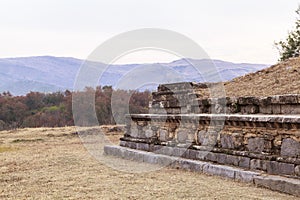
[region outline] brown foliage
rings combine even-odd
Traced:
[[[75,105],[79,105],[80,116],[76,116],[81,125],[87,125],[92,124],[85,119],[89,119],[91,112],[97,113],[96,114],[99,124],[108,124],[123,123],[125,114],[132,113],[143,113],[147,112],[149,102],[150,92],[148,91],[139,92],[135,91],[114,90],[109,86],[100,87],[100,86],[95,89],[91,88],[87,88],[83,91],[73,92],[68,91],[52,93],[47,94],[38,92],[31,92],[24,96],[13,96],[8,92],[0,93],[0,129],[7,129],[25,127],[55,127],[70,126],[74,125],[72,106],[72,101],[81,101]],[[88,98],[95,98],[95,102],[93,105],[85,100]],[[112,111],[112,103],[115,108]],[[88,102],[91,105],[87,105]]]

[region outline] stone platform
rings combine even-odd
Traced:
[[[127,116],[127,121],[126,132],[121,140],[120,145],[125,147],[168,155],[180,155],[185,158],[201,160],[240,167],[253,170],[260,170],[270,174],[281,175],[289,177],[300,178],[300,134],[298,130],[300,123],[300,116],[259,115],[194,114],[185,115],[187,114],[168,115],[140,114],[136,115]]]
[[[153,92],[153,99],[150,105],[150,114],[136,114],[127,116],[124,137],[121,138],[120,145],[128,149],[152,153],[158,156],[180,157],[191,162],[201,162],[210,163],[216,166],[222,165],[231,169],[238,168],[255,173],[267,174],[271,182],[277,184],[277,178],[270,178],[276,175],[285,180],[291,180],[295,185],[289,187],[293,189],[280,189],[284,192],[295,190],[300,191],[300,95],[286,95],[267,97],[239,97],[207,98],[202,95],[201,90],[209,87],[204,84],[186,83],[160,85],[157,92]],[[267,181],[261,176],[255,183],[263,185]],[[233,172],[229,177],[233,178],[237,175]],[[272,189],[280,190],[274,186],[270,187]],[[279,188],[287,187],[288,184]]]

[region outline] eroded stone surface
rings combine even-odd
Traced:
[[[188,138],[188,132],[189,131],[182,129],[178,131],[177,134],[177,139],[179,143],[186,143]]]
[[[234,134],[221,134],[221,136],[220,140],[222,148],[231,149],[240,149],[241,146],[243,146],[243,137],[242,135],[237,133],[232,133]]]
[[[300,177],[300,165],[299,165],[295,167],[295,174]]]
[[[300,181],[296,179],[290,179],[282,177],[274,176],[258,176],[254,178],[254,183],[259,186],[265,187],[273,190],[280,191],[286,193],[295,195],[300,197]]]
[[[253,152],[260,153],[264,151],[264,146],[265,142],[264,138],[254,137],[256,138],[251,138],[248,140],[248,144],[247,147],[249,150],[249,151]]]
[[[164,142],[168,140],[169,139],[169,135],[168,131],[164,129],[160,129],[159,132],[159,139]]]
[[[257,170],[261,170],[266,171],[267,169],[267,163],[268,161],[261,160],[257,159],[252,159],[250,162],[250,169]]]
[[[286,138],[288,139],[284,139],[282,143],[281,150],[281,154],[282,156],[286,156],[295,157],[300,156],[300,142],[298,142],[290,138]]]
[[[267,97],[242,97],[204,98],[199,91],[204,88],[208,88],[207,84],[186,83],[163,84],[159,86],[158,91],[153,93],[153,100],[151,104],[151,114],[134,114],[126,117],[126,132],[121,142],[121,146],[153,152],[163,155],[187,158],[196,162],[200,160],[231,166],[227,168],[211,165],[202,166],[201,170],[210,173],[226,176],[237,179],[244,175],[248,181],[253,180],[255,174],[239,174],[234,167],[239,167],[271,174],[276,174],[290,177],[299,178],[300,152],[300,95],[282,95]],[[181,161],[174,164],[188,170],[199,170],[196,163],[192,163],[188,161]],[[168,158],[164,157],[157,159],[145,157],[152,163],[165,163]],[[123,156],[134,156],[131,152],[127,154],[123,152]],[[262,182],[267,180],[256,180]],[[138,157],[133,159],[142,159]]]
[[[272,174],[279,175],[283,174],[288,175],[294,175],[295,173],[295,166],[294,164],[282,163],[274,161],[268,161],[270,162],[266,162],[267,173]]]
[[[235,170],[232,168],[227,166],[211,165],[205,165],[203,168],[203,172],[209,174],[216,175],[228,178],[234,179],[235,177]]]

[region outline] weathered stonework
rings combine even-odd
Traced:
[[[139,162],[144,162],[158,165],[167,166],[177,169],[181,169],[190,171],[203,173],[220,176],[243,182],[251,183],[260,186],[272,189],[278,191],[294,195],[300,197],[300,182],[298,179],[288,178],[280,176],[276,176],[264,174],[260,172],[255,172],[242,169],[238,167],[227,166],[225,165],[220,165],[208,162],[183,158],[175,158],[174,155],[162,155],[157,152],[153,153],[142,150],[138,150],[120,146],[112,146],[108,145],[104,147],[104,151],[105,155],[114,156],[120,157],[124,159],[131,160]],[[170,147],[164,147],[168,151],[173,149]],[[182,151],[182,148],[177,149]],[[193,153],[197,152],[193,150]]]
[[[278,175],[293,178],[300,181],[300,95],[287,95],[267,97],[240,97],[230,98],[226,97],[217,99],[215,98],[203,98],[199,95],[198,90],[207,87],[205,84],[183,83],[169,84],[159,86],[158,91],[153,93],[153,102],[150,104],[151,110],[150,114],[140,114],[128,115],[126,119],[126,130],[124,136],[121,140],[120,145],[124,147],[170,156],[180,157],[194,160],[210,162],[257,171],[272,175]],[[265,184],[266,179],[257,179],[258,184]],[[204,167],[202,170],[208,172],[213,169]]]
[[[284,156],[295,157],[299,157],[300,153],[300,142],[295,140],[295,139],[290,138],[287,138],[283,139],[281,147],[281,155]]]
[[[257,114],[300,114],[300,95],[293,94],[289,95],[281,95],[269,97],[223,97],[218,99],[216,98],[203,98],[199,89],[208,87],[206,84],[185,82],[184,83],[166,84],[158,86],[158,91],[153,93],[153,100],[151,103],[152,112],[157,114],[162,113],[174,114],[185,113],[225,113]]]

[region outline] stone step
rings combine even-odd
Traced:
[[[197,172],[220,176],[228,178],[239,181],[245,182],[252,183],[258,186],[269,188],[269,189],[286,193],[300,197],[300,180],[278,176],[268,175],[252,171],[245,170],[240,168],[222,165],[213,164],[208,162],[199,161],[163,155],[137,150],[132,149],[124,147],[111,145],[106,145],[104,148],[105,155],[119,157],[124,159],[131,160],[139,162],[144,162],[152,164],[157,164],[159,165],[172,167],[178,169],[182,169]]]
[[[166,115],[156,114],[132,114],[126,116],[133,119],[161,119],[165,120],[166,118],[171,119],[179,119],[200,120],[219,120],[233,121],[254,122],[277,123],[295,123],[299,124],[300,122],[300,114],[290,115],[280,115],[258,114],[170,114]]]

